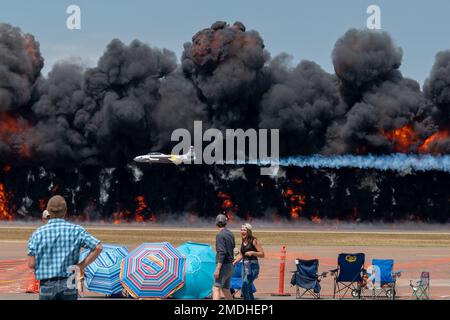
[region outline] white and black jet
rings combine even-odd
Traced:
[[[192,163],[195,159],[195,155],[194,148],[192,145],[189,150],[186,154],[181,155],[165,154],[157,152],[153,152],[148,154],[135,157],[133,161],[140,163],[146,163],[150,164],[155,163],[168,164],[172,164],[179,165],[183,163]]]

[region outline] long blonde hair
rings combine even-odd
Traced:
[[[247,231],[247,234],[244,239],[244,237],[242,237],[242,243],[247,242],[246,247],[248,247],[251,243],[252,245],[254,241],[258,239],[253,235],[253,234],[252,230],[245,225],[247,224],[245,224],[241,227],[245,227]]]

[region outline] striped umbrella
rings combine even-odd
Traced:
[[[88,290],[99,293],[110,295],[120,293],[123,289],[119,278],[121,261],[128,255],[128,249],[122,246],[107,244],[103,244],[103,249],[101,253],[94,262],[89,265],[85,270],[85,284]],[[86,250],[80,254],[80,261],[84,260],[90,251]]]
[[[123,261],[121,266],[120,281],[129,294],[135,298],[166,298],[170,296],[184,284],[185,276],[185,257],[175,248],[168,242],[160,243],[144,243],[131,252]]]
[[[214,271],[216,266],[215,259],[215,253],[210,245],[191,242],[187,242],[177,248],[180,252],[186,256],[186,277],[185,284],[181,289],[174,293],[173,297],[180,299],[202,299],[208,297],[211,293],[214,280]]]

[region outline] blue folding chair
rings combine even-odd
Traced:
[[[234,266],[234,272],[231,281],[230,289],[233,296],[234,298],[238,292],[242,289],[243,277],[243,272],[242,268],[243,264],[244,263],[240,262]],[[252,292],[254,293],[256,292],[256,288],[254,284],[252,284]]]
[[[338,266],[336,269],[330,270],[331,274],[335,276],[334,283],[334,289],[333,298],[336,298],[336,294],[341,300],[350,290],[352,297],[357,298],[361,298],[361,289],[363,285],[363,275],[365,272],[364,268],[365,258],[365,254],[363,253],[350,254],[346,253],[342,253],[338,255]]]
[[[394,300],[396,296],[396,281],[401,275],[401,271],[394,271],[394,260],[390,259],[372,259],[372,271],[368,274],[371,284],[368,288],[368,282],[363,290],[365,292],[367,287],[370,291],[371,295],[370,295],[373,299],[386,296],[389,299]]]
[[[320,299],[320,294],[321,288],[320,283],[321,279],[327,275],[326,271],[319,275],[318,273],[319,261],[318,259],[308,260],[296,259],[295,261],[297,270],[293,272],[291,280],[291,285],[296,287],[296,298],[298,299],[302,298],[306,294],[310,294],[313,298]]]

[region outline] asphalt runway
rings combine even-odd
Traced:
[[[441,234],[450,235],[450,224],[399,224],[374,224],[364,223],[360,224],[344,223],[339,224],[333,223],[314,224],[308,223],[301,224],[283,223],[278,224],[263,222],[252,222],[253,227],[260,233],[324,233],[324,234],[337,232],[342,233],[394,234],[412,233],[421,235],[436,234]],[[200,225],[191,225],[171,223],[124,223],[119,225],[107,223],[90,223],[73,221],[92,230],[109,230],[122,231],[145,230],[177,231],[184,230],[201,232],[206,231],[217,231],[213,222]],[[20,222],[0,222],[0,229],[16,229],[33,230],[39,227],[43,223],[33,222],[28,223]],[[235,230],[239,230],[241,223],[230,223],[229,228]]]

